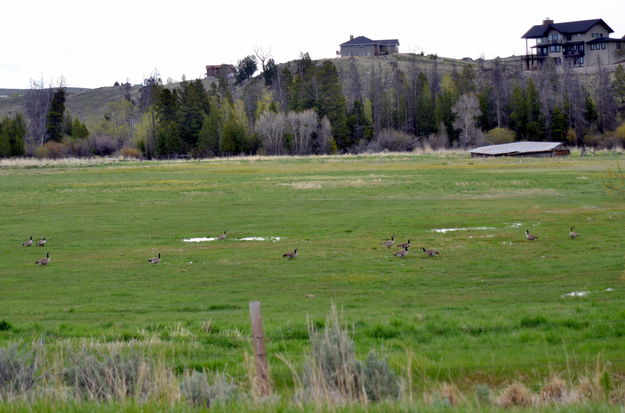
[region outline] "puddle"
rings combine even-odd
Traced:
[[[218,239],[215,237],[196,237],[198,238],[193,238],[183,239],[184,242],[203,242],[214,241]]]
[[[614,288],[606,288],[605,291],[610,292],[615,291]]]
[[[522,227],[523,224],[521,223],[513,223],[509,225],[509,227],[514,228],[518,228]]]
[[[582,297],[586,296],[591,292],[587,291],[575,291],[565,294],[564,294],[560,297]]]
[[[237,241],[270,241],[275,242],[279,241],[284,237],[269,236],[271,237],[247,237],[235,239]],[[219,238],[215,237],[198,237],[194,238],[187,238],[183,239],[183,242],[199,243],[200,242],[209,242],[219,240]]]
[[[282,237],[278,237],[273,236],[269,237],[247,237],[236,239],[239,241],[270,241],[274,242],[279,241],[283,238]]]
[[[471,227],[469,228],[445,228],[433,229],[431,230],[432,232],[443,233],[460,231],[479,230],[486,230],[497,229],[494,227]]]

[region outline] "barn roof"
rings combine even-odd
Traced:
[[[503,155],[511,155],[531,153],[550,152],[563,144],[559,142],[545,142],[523,141],[513,143],[494,145],[490,145],[476,148],[470,151],[473,154],[488,155],[492,156]]]

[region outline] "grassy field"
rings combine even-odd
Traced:
[[[307,322],[322,327],[333,302],[352,332],[358,357],[364,358],[371,349],[386,356],[396,371],[411,370],[414,388],[448,380],[465,389],[483,382],[495,386],[521,379],[529,386],[541,384],[551,374],[564,374],[572,380],[605,365],[614,375],[625,374],[625,271],[625,199],[606,190],[610,170],[616,168],[623,155],[545,159],[471,159],[464,155],[408,155],[251,159],[192,162],[122,162],[111,165],[23,167],[3,166],[0,170],[0,319],[8,322],[0,334],[0,343],[42,341],[52,346],[139,348],[165,358],[179,372],[189,369],[223,370],[237,380],[245,379],[244,355],[250,353],[248,301],[262,301],[270,369],[277,388],[291,389],[293,378],[285,359],[298,368],[310,345]],[[396,248],[387,249],[380,244],[394,234],[399,243],[412,238],[413,247],[405,259],[392,256]],[[217,236],[227,229],[227,240],[196,243],[184,242],[184,238]],[[20,246],[31,235],[49,241],[45,248]],[[49,252],[53,263],[44,267],[33,264]],[[299,248],[299,258],[286,261],[281,254]],[[428,258],[419,248],[436,248],[441,255]],[[153,266],[146,261],[160,252],[163,262]],[[241,241],[247,237],[276,237],[280,240]],[[567,236],[572,225],[581,235],[576,241]],[[538,236],[536,241],[525,240],[525,229]]]

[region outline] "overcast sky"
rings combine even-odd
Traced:
[[[2,0],[0,30],[0,88],[29,88],[30,79],[43,79],[46,83],[58,81],[62,76],[68,86],[93,88],[112,85],[115,81],[139,83],[157,68],[163,80],[170,78],[178,80],[184,75],[189,79],[203,77],[205,64],[235,63],[259,47],[270,51],[277,63],[296,59],[301,52],[308,52],[313,59],[334,57],[340,43],[349,40],[349,35],[363,35],[373,39],[399,39],[401,52],[424,52],[446,57],[502,57],[525,53],[525,42],[521,37],[530,27],[549,17],[557,22],[602,18],[615,31],[610,37],[622,37],[625,33],[625,0],[607,0],[592,2],[577,0],[484,0],[460,1],[440,0],[426,1],[371,0],[263,1],[235,0],[204,1],[118,0],[101,1],[87,0]]]

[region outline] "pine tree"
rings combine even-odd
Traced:
[[[202,126],[204,116],[210,111],[210,107],[208,94],[199,79],[191,82],[187,81],[181,82],[178,95],[179,101],[177,119],[180,132],[180,136],[185,143],[187,147],[192,148],[196,146],[199,132]]]
[[[61,87],[57,89],[52,98],[46,118],[46,141],[61,141],[63,136],[64,129],[63,128],[63,124],[65,108],[65,89]]]
[[[371,140],[373,136],[373,129],[370,120],[366,117],[364,105],[360,99],[355,100],[355,101],[347,119],[347,125],[349,130],[350,140],[355,143],[362,141],[366,141],[367,142]]]
[[[342,91],[337,70],[333,63],[325,60],[318,72],[317,76],[319,92],[319,97],[317,109],[320,118],[327,116],[331,123],[334,138],[339,148],[343,150],[348,148],[355,143],[350,140],[347,126],[346,105],[346,101]]]
[[[569,127],[568,119],[565,113],[557,106],[554,109],[551,119],[551,138],[557,140],[563,140],[566,138]]]
[[[230,116],[228,120],[225,122],[222,133],[220,143],[220,151],[222,154],[231,156],[236,155],[241,153],[246,139],[246,134],[244,126],[233,116]]]
[[[625,69],[621,63],[616,68],[614,72],[613,88],[617,96],[620,100],[621,104],[625,103]]]
[[[420,73],[419,78],[419,82],[422,86],[421,92],[418,97],[416,102],[415,127],[416,136],[427,136],[436,132],[436,119],[434,111],[433,98],[427,79],[423,73]]]
[[[0,158],[7,158],[11,156],[11,147],[9,139],[9,134],[8,127],[9,119],[5,117],[0,123]]]
[[[199,132],[197,146],[197,152],[203,156],[218,156],[220,153],[220,137],[219,114],[218,110],[212,110],[208,115],[204,115],[202,126]]]
[[[527,137],[528,114],[527,103],[523,90],[519,84],[515,84],[510,99],[510,117],[509,125],[512,130],[515,131],[517,139],[521,140]]]

